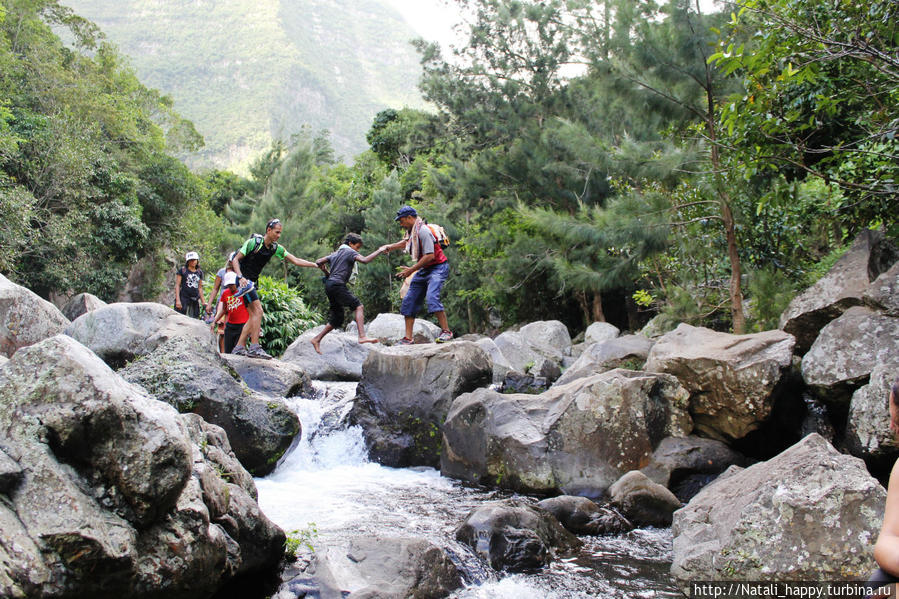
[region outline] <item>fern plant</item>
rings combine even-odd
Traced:
[[[290,287],[284,282],[263,275],[259,280],[258,292],[264,311],[260,341],[265,350],[273,356],[280,356],[292,342],[306,330],[322,323],[322,315],[304,302],[299,291]]]

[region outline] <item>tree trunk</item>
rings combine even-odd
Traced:
[[[593,294],[592,309],[592,314],[593,322],[606,322],[603,310],[602,297],[600,292],[596,292]]]
[[[584,319],[586,324],[589,325],[591,316],[589,307],[587,302],[586,295],[585,291],[578,291],[575,295],[579,305],[581,307]]]
[[[725,227],[729,259],[731,267],[731,275],[729,292],[731,305],[733,330],[734,334],[743,334],[745,330],[745,318],[742,307],[743,299],[741,284],[741,266],[736,239],[734,218],[728,202],[724,201],[720,204]]]
[[[706,127],[710,142],[710,161],[713,169],[715,185],[718,191],[721,215],[725,230],[731,273],[729,291],[731,306],[733,334],[741,334],[745,333],[745,320],[742,303],[743,299],[741,284],[741,265],[736,238],[734,217],[731,208],[731,201],[727,189],[727,182],[722,179],[722,168],[717,141],[717,127],[714,95],[710,65],[706,62],[706,94],[707,104]]]

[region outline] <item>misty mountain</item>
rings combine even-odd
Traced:
[[[277,137],[286,140],[306,127],[316,133],[328,128],[337,155],[347,161],[366,148],[365,135],[375,114],[386,107],[425,106],[416,87],[420,72],[417,55],[409,41],[417,36],[394,8],[379,0],[63,0],[80,15],[96,23],[129,59],[140,81],[172,97],[180,114],[193,121],[207,142],[203,150],[183,157],[192,168],[224,168],[242,170]]]

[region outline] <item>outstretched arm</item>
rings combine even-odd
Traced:
[[[404,249],[407,242],[406,237],[397,242],[392,244],[386,244],[378,250],[384,248],[387,253],[391,251]]]
[[[289,253],[285,253],[284,258],[288,261],[295,265],[303,267],[319,267],[316,263],[296,257]]]
[[[386,251],[383,246],[371,254],[364,257],[360,255],[355,256],[355,261],[366,264],[370,262],[379,255],[385,251]]]

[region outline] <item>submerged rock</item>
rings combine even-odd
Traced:
[[[551,513],[569,532],[578,535],[608,535],[621,534],[632,530],[635,526],[619,512],[610,507],[601,506],[589,499],[584,497],[565,495],[542,500],[536,504]]]
[[[305,578],[311,582],[311,591],[322,597],[346,597],[350,599],[441,599],[462,586],[462,578],[457,568],[442,549],[422,538],[378,536],[353,538],[346,547],[325,547],[317,551],[310,570],[305,573]]]
[[[520,500],[510,499],[483,504],[472,510],[455,534],[457,540],[470,546],[495,570],[513,572],[525,572],[540,569],[559,555],[580,548],[581,542],[569,532],[546,510]]]

